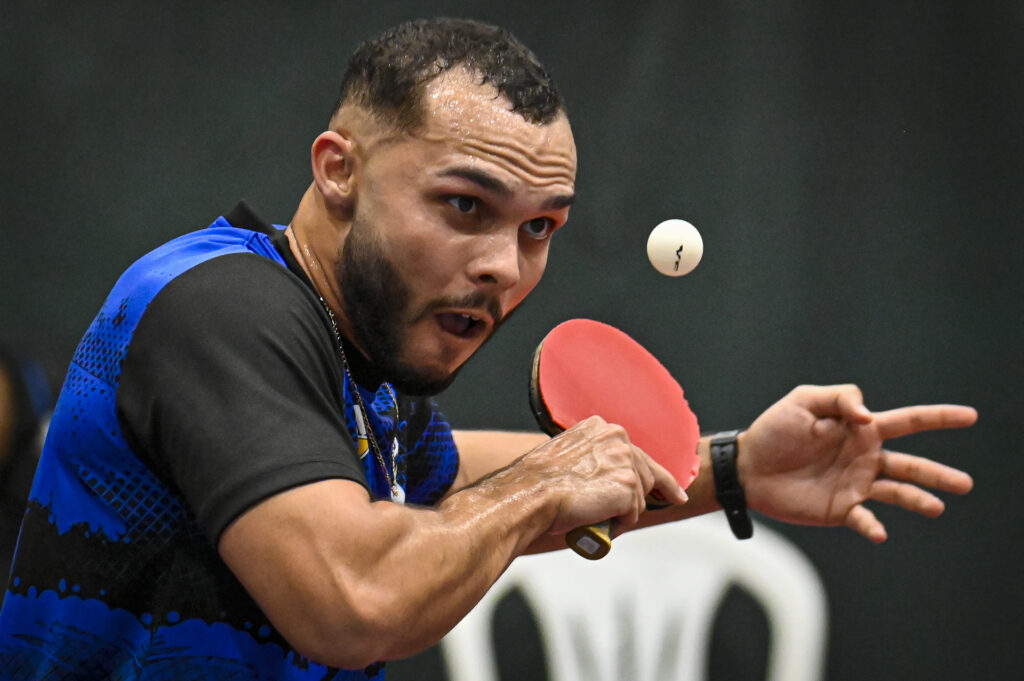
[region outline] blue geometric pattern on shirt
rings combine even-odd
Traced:
[[[407,503],[428,506],[436,504],[452,486],[458,469],[458,455],[450,427],[433,400],[409,399],[399,394],[399,423],[395,425],[395,407],[391,392],[382,385],[374,393],[360,386],[359,390],[364,403],[369,406],[369,420],[381,455],[387,468],[387,476],[392,477],[391,445],[397,432],[398,450],[395,462],[399,482],[405,490]],[[382,466],[372,445],[361,462],[375,500],[391,499],[391,491]],[[346,400],[346,424],[353,438],[358,437],[350,381],[346,381],[343,392]]]
[[[69,595],[58,607],[58,596],[52,590],[39,594],[9,594],[3,608],[12,616],[28,621],[36,627],[22,627],[17,646],[0,642],[0,669],[3,678],[12,681],[32,681],[43,679],[58,681],[111,680],[136,681],[140,679],[166,681],[323,681],[364,681],[368,678],[383,679],[383,674],[369,678],[363,670],[335,671],[314,663],[299,664],[293,651],[286,654],[277,643],[258,642],[253,636],[219,624],[208,624],[197,619],[153,625],[123,610],[112,610],[99,600],[85,600]],[[33,620],[34,614],[53,607],[62,608],[61,622],[49,623]],[[96,622],[103,622],[117,637],[96,628]]]
[[[383,678],[376,670],[337,671],[320,666],[283,649],[284,641],[229,573],[173,489],[140,461],[127,444],[116,415],[116,391],[127,346],[148,303],[174,277],[208,259],[231,253],[257,253],[285,265],[267,236],[233,228],[222,218],[207,230],[164,244],[125,272],[89,328],[76,352],[55,411],[25,518],[39,541],[25,542],[18,552],[0,620],[0,677],[7,679],[301,679],[352,679]],[[216,609],[218,602],[236,610],[208,618],[192,614]],[[175,536],[179,548],[169,554],[162,550],[170,536]],[[135,574],[145,574],[157,584],[139,584]]]
[[[409,418],[403,423],[408,427],[404,437],[416,455],[407,460],[407,475],[412,482],[408,494],[410,502],[431,506],[437,503],[449,490],[454,482],[458,470],[459,460],[450,426],[432,400],[426,403],[425,413],[421,414],[417,410],[424,409],[424,405],[412,403],[408,406]]]
[[[60,464],[40,466],[30,498],[50,508],[60,531],[66,532],[72,524],[86,522],[94,532],[103,531],[109,538],[122,541],[167,540],[172,537],[185,509],[179,498],[136,457],[125,454],[128,448],[118,427],[113,400],[105,401],[106,392],[114,389],[74,363],[70,366],[62,397],[54,412],[45,452],[46,459],[60,459]],[[102,504],[83,503],[79,495],[67,491],[78,486],[85,486]],[[100,401],[90,399],[95,393]]]
[[[88,522],[94,531],[103,530],[108,537],[122,539],[141,500],[134,497],[119,500],[127,503],[115,512],[98,497],[83,496],[80,504],[72,492],[81,485],[117,483],[107,477],[107,471],[127,466],[130,474],[141,465],[124,439],[116,413],[115,397],[123,360],[134,331],[150,302],[168,282],[191,268],[216,256],[245,252],[257,253],[285,265],[267,236],[234,228],[221,218],[209,228],[168,242],[133,265],[121,276],[85,334],[74,355],[50,425],[51,438],[47,439],[41,459],[40,470],[29,497],[52,509],[58,525],[64,532],[72,522]],[[162,506],[174,505],[170,500],[161,499],[154,502]],[[143,477],[154,477],[145,469],[136,473]]]

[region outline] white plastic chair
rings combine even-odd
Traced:
[[[441,647],[452,681],[497,681],[498,677],[491,641],[494,607],[511,589],[518,588],[537,619],[543,641],[550,678],[556,681],[625,681],[622,670],[631,670],[631,678],[682,681],[705,680],[711,632],[717,609],[731,584],[745,589],[765,610],[770,628],[767,681],[816,681],[822,677],[827,630],[826,596],[819,577],[807,558],[790,542],[756,521],[753,539],[735,540],[721,512],[693,519],[632,532],[617,539],[609,556],[591,563],[568,551],[518,558],[469,615],[442,640]],[[636,657],[632,660],[620,659],[623,649]]]

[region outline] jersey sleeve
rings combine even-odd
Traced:
[[[314,295],[296,276],[277,263],[254,254],[232,254],[211,259],[174,278],[156,296],[145,310],[125,355],[117,397],[118,414],[129,443],[143,461],[180,491],[204,532],[215,544],[225,527],[245,510],[273,495],[299,485],[330,478],[344,478],[368,485],[343,417],[339,367],[327,322]]]

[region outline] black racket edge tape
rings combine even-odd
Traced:
[[[531,410],[540,429],[551,437],[560,434],[564,430],[553,421],[540,393],[539,371],[541,354],[543,345],[543,340],[536,348],[532,362],[531,377],[529,388],[529,394]]]
[[[566,534],[566,544],[579,555],[590,560],[597,560],[604,557],[611,550],[611,520],[592,525],[576,528]],[[540,361],[543,344],[542,340],[535,351],[532,364],[529,391],[531,410],[541,430],[553,438],[564,430],[554,422],[543,400],[540,389]]]

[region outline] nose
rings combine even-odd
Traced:
[[[477,254],[469,265],[469,276],[475,281],[490,286],[495,286],[501,290],[506,290],[515,286],[520,281],[520,253],[518,237],[518,228],[494,231],[480,237],[481,241]]]

